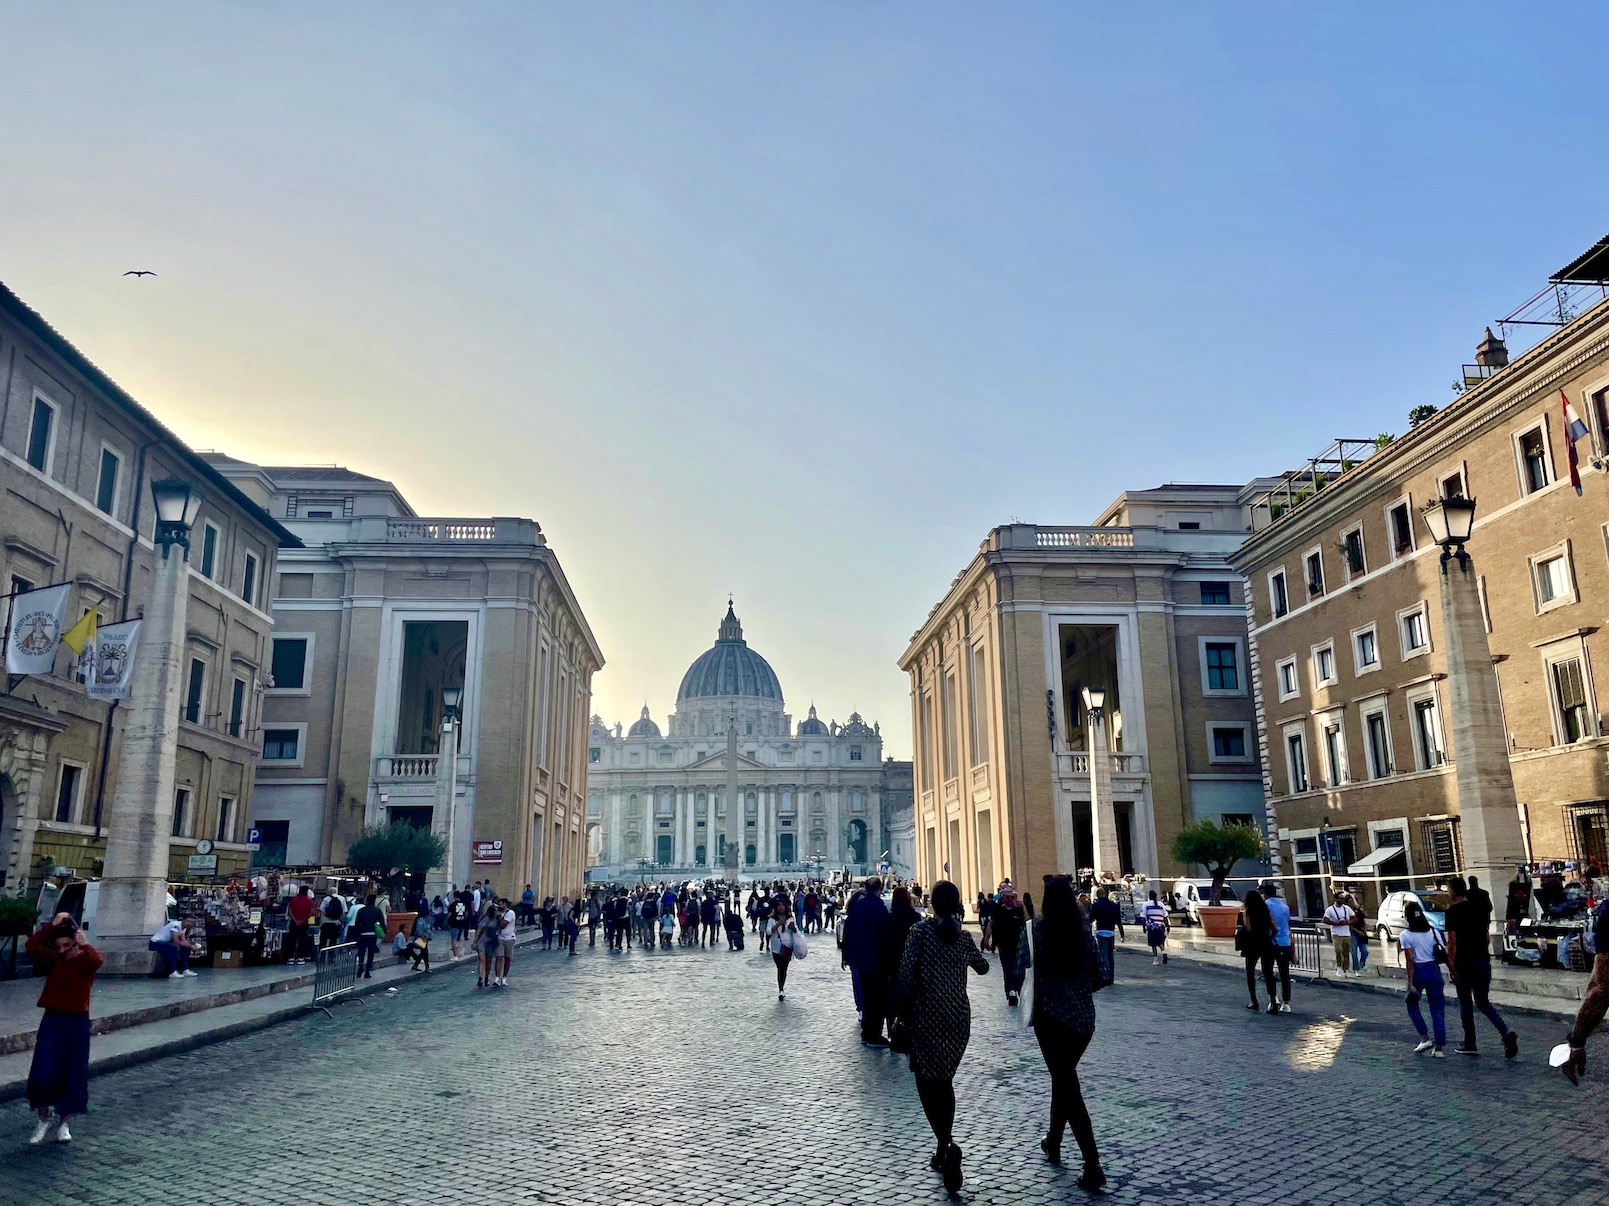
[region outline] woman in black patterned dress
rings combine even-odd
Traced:
[[[956,884],[940,880],[931,891],[932,916],[917,923],[908,936],[898,971],[900,1014],[909,1029],[911,1044],[910,1064],[924,1111],[936,1138],[937,1149],[930,1166],[943,1172],[946,1187],[953,1193],[962,1186],[961,1149],[952,1141],[956,1105],[953,1079],[970,1037],[971,1014],[966,981],[968,967],[983,975],[991,966],[961,925],[962,901]]]

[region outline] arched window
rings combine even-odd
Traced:
[[[792,793],[788,791],[781,792],[780,803],[780,810],[785,813],[793,811],[793,797]]]
[[[696,797],[696,814],[702,816],[707,814],[708,804],[708,796],[704,793],[698,793]]]
[[[757,816],[758,810],[757,796],[753,793],[749,793],[746,798],[745,807],[746,816],[753,817]]]
[[[824,812],[824,805],[822,793],[817,792],[813,794],[811,808],[812,814],[819,814]]]
[[[863,793],[857,791],[852,794],[852,809],[855,811],[863,811],[865,806]]]
[[[636,817],[641,815],[641,803],[638,795],[633,794],[629,797],[628,810],[629,815]]]
[[[663,816],[670,815],[673,810],[673,803],[671,794],[667,792],[661,794],[659,798],[657,811],[659,815]]]

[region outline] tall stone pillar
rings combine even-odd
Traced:
[[[1502,716],[1499,681],[1492,660],[1479,597],[1477,576],[1467,556],[1442,560],[1441,599],[1447,664],[1452,753],[1459,810],[1464,872],[1480,875],[1482,887],[1498,900],[1525,853]]]
[[[105,864],[92,940],[104,957],[104,971],[113,974],[147,974],[153,968],[155,956],[148,948],[148,939],[165,920],[175,785],[175,766],[187,604],[186,549],[177,545],[163,547],[143,617],[126,707],[117,786],[109,807]]]
[[[736,724],[735,717],[729,717],[726,724],[727,732],[725,796],[727,809],[726,823],[727,855],[725,862],[725,877],[729,884],[736,884],[742,869],[746,830],[745,823],[746,813],[738,790]]]

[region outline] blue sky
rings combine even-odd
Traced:
[[[686,664],[712,641],[728,590],[796,712],[881,720],[891,754],[910,752],[908,688],[894,664],[907,639],[996,523],[1084,523],[1121,490],[1183,480],[1237,481],[1295,465],[1334,438],[1402,430],[1411,405],[1442,402],[1483,328],[1604,232],[1609,163],[1591,66],[1571,66],[1570,48],[1603,44],[1609,17],[1592,6],[1142,5],[918,3],[406,4],[16,4],[0,3],[11,105],[0,131],[0,276],[194,444],[268,461],[336,462],[397,480],[421,514],[527,514],[542,522],[606,651],[597,710],[628,721],[645,699],[662,718]]]

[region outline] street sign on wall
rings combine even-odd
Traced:
[[[477,840],[472,843],[472,860],[474,864],[493,865],[500,865],[503,860],[503,844],[501,840]]]

